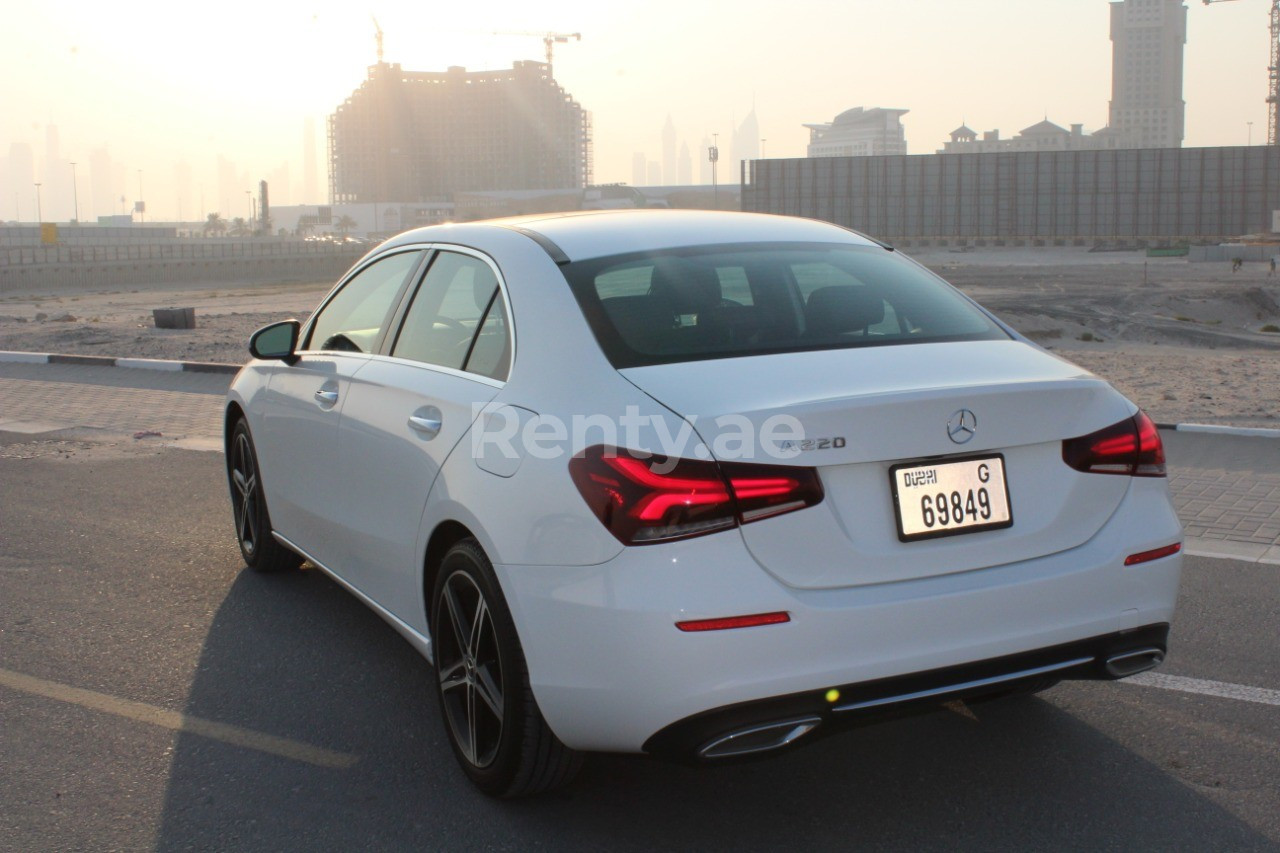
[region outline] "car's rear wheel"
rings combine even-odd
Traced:
[[[443,558],[432,595],[431,631],[440,705],[451,747],[463,770],[480,789],[490,795],[506,797],[528,796],[568,784],[580,767],[582,756],[562,744],[544,721],[531,690],[523,650],[490,561],[474,539],[466,539],[454,545]]]
[[[259,572],[285,571],[297,568],[303,562],[301,557],[278,542],[273,535],[256,454],[247,425],[242,418],[233,427],[227,454],[228,478],[237,537],[243,559],[248,567]]]

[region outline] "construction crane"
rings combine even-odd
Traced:
[[[546,64],[550,75],[552,65],[554,45],[558,43],[567,43],[572,39],[580,41],[582,37],[580,33],[567,33],[520,31],[494,31],[492,35],[506,35],[533,36],[542,38],[545,48]]]
[[[383,32],[375,16],[371,14],[371,18],[373,22],[375,29],[377,64],[382,65],[384,54],[383,47]]]
[[[1269,17],[1270,37],[1270,53],[1268,69],[1268,87],[1266,101],[1268,105],[1268,145],[1273,146],[1280,144],[1280,0],[1272,0]],[[1234,2],[1234,0],[1201,0],[1206,5],[1224,2]]]

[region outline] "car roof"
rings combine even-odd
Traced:
[[[496,228],[521,232],[540,243],[558,261],[575,261],[635,252],[658,251],[702,245],[793,242],[843,243],[870,246],[879,244],[855,232],[826,222],[783,216],[722,211],[644,209],[605,211],[578,211],[487,220],[457,225],[433,226],[402,233],[386,245],[440,241],[446,242],[482,239],[482,233]]]

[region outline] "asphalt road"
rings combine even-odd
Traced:
[[[568,790],[526,802],[494,802],[473,791],[453,762],[442,732],[427,665],[383,622],[317,571],[262,577],[243,569],[233,539],[220,455],[168,449],[123,452],[105,446],[10,444],[0,454],[0,850],[214,849],[218,850],[551,849],[1280,850],[1280,707],[1265,700],[1280,695],[1280,567],[1190,557],[1170,656],[1161,673],[1262,688],[1250,701],[1131,684],[1068,683],[1036,698],[975,706],[976,719],[946,711],[843,734],[774,759],[735,767],[694,769],[625,757],[597,756]]]

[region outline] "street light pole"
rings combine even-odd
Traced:
[[[139,194],[139,201],[141,206],[139,222],[145,222],[145,200],[143,192],[142,173],[142,169],[137,171],[138,176]]]
[[[34,184],[36,190],[37,210],[37,224],[43,223],[42,213],[42,209],[40,189],[42,185],[41,181]]]
[[[73,176],[73,187],[74,215],[73,222],[78,224],[78,187],[76,179],[76,162],[72,161],[71,164]]]
[[[1246,122],[1248,129],[1248,145],[1252,146],[1251,139],[1253,122],[1251,121]]]

